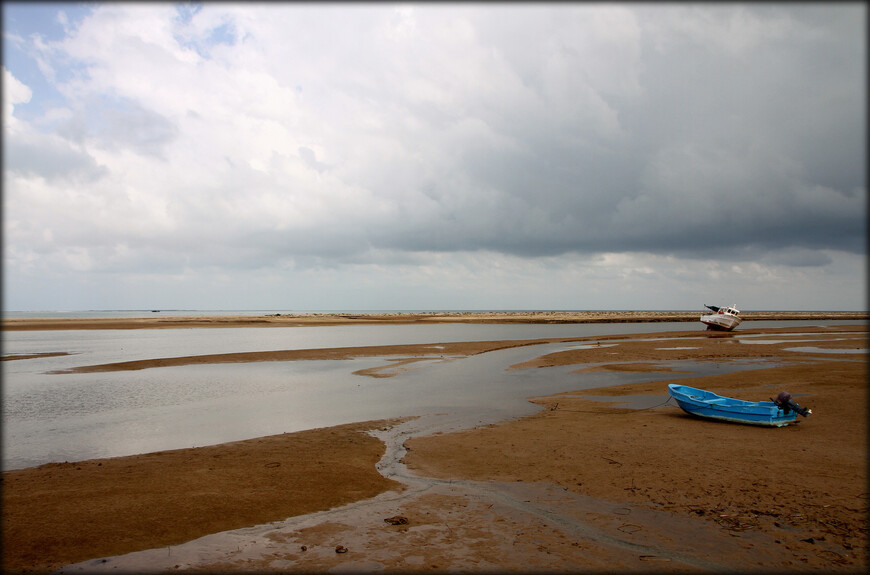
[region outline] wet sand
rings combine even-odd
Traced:
[[[209,533],[269,522],[341,505],[391,489],[398,489],[402,486],[381,476],[374,467],[383,452],[382,443],[364,432],[385,422],[348,425],[211,446],[79,462],[56,463],[3,473],[3,572],[27,570],[45,571],[86,559],[126,553],[136,550],[176,545]]]
[[[513,369],[537,369],[551,365],[575,365],[579,369],[662,372],[658,381],[532,399],[545,408],[533,416],[479,429],[404,439],[402,421],[370,422],[198,448],[75,463],[60,463],[3,473],[3,570],[10,571],[63,569],[67,572],[108,570],[305,571],[546,570],[695,571],[700,569],[860,571],[867,568],[867,522],[866,327],[753,329],[747,321],[733,335],[701,331],[578,338],[578,348],[541,357]],[[796,425],[774,429],[708,422],[690,417],[666,401],[671,360],[724,362],[754,360],[758,368],[679,382],[750,400],[764,400],[785,389],[815,413]],[[659,395],[662,402],[648,409],[627,409],[589,397]],[[334,354],[406,355],[409,361],[433,351],[422,346],[397,346],[402,349],[326,350]],[[454,345],[449,352],[458,356],[530,342],[479,342]],[[813,347],[828,351],[788,351],[793,347]],[[391,455],[404,461],[384,469]],[[143,369],[151,366],[115,366],[111,369]]]

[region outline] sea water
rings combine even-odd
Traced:
[[[604,372],[572,373],[576,366],[529,370],[508,370],[511,365],[578,344],[556,343],[500,350],[465,358],[434,358],[392,378],[370,378],[353,372],[386,364],[389,357],[320,361],[292,361],[196,365],[101,373],[51,373],[86,365],[153,358],[251,351],[474,341],[584,337],[685,330],[704,331],[697,321],[625,324],[436,324],[163,329],[14,331],[3,333],[3,355],[61,353],[70,355],[3,361],[3,469],[13,469],[60,461],[73,461],[199,446],[360,421],[438,413],[449,417],[454,427],[490,423],[535,412],[539,408],[526,400],[532,396],[651,380],[662,375]],[[848,324],[857,322],[753,322],[753,327],[768,327]],[[710,364],[680,362],[686,377],[699,375]],[[731,363],[729,369],[741,369],[740,363]]]

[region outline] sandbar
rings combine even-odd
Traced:
[[[698,321],[703,312],[675,311],[597,311],[559,312],[541,311],[537,312],[406,312],[357,314],[341,313],[307,313],[285,314],[197,316],[155,315],[136,317],[80,318],[31,317],[25,318],[3,317],[2,326],[3,331],[42,330],[133,329],[251,327],[290,327],[358,324],[363,325],[395,325],[421,323],[616,323]],[[867,312],[792,312],[775,311],[771,312],[743,312],[744,321],[774,320],[867,320],[870,316]]]
[[[812,343],[794,343],[789,328],[745,329],[732,333],[682,332],[578,338],[576,347],[511,367],[522,371],[563,364],[583,369],[662,371],[657,381],[529,398],[543,407],[536,415],[474,429],[407,439],[402,461],[411,474],[431,480],[426,489],[417,489],[377,472],[386,445],[376,437],[404,423],[399,420],[367,422],[211,446],[108,459],[57,463],[3,473],[3,571],[47,571],[65,567],[64,572],[135,565],[137,570],[274,571],[424,571],[559,570],[694,571],[707,568],[744,571],[817,570],[852,572],[867,569],[867,354],[846,353],[867,348],[866,325],[799,328]],[[750,369],[678,382],[750,400],[765,400],[785,389],[815,412],[795,425],[774,429],[709,422],[688,416],[665,399],[674,361],[758,362]],[[372,354],[414,358],[437,352],[458,356],[534,341],[333,350],[333,358]],[[661,395],[662,405],[642,410],[588,398],[592,396],[630,396]],[[235,541],[204,554],[195,539],[241,530]],[[740,343],[746,337],[773,341],[763,346]],[[789,351],[809,344],[820,351]],[[121,368],[160,368],[157,364]]]

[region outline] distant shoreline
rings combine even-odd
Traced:
[[[630,323],[699,321],[702,311],[618,311],[542,312],[397,312],[375,313],[275,313],[259,315],[224,315],[178,316],[144,315],[137,317],[3,317],[1,328],[5,331],[46,330],[124,329],[254,327],[290,327],[357,324],[374,325],[437,323],[478,323],[487,324],[508,323],[545,324],[568,323]],[[849,320],[866,321],[870,318],[869,312],[743,312],[744,321],[770,320],[775,321],[803,320],[810,321]]]

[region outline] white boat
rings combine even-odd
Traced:
[[[709,309],[714,313],[701,316],[700,321],[706,325],[708,330],[716,330],[731,331],[741,323],[740,311],[733,305],[729,307],[719,307],[704,304]]]

